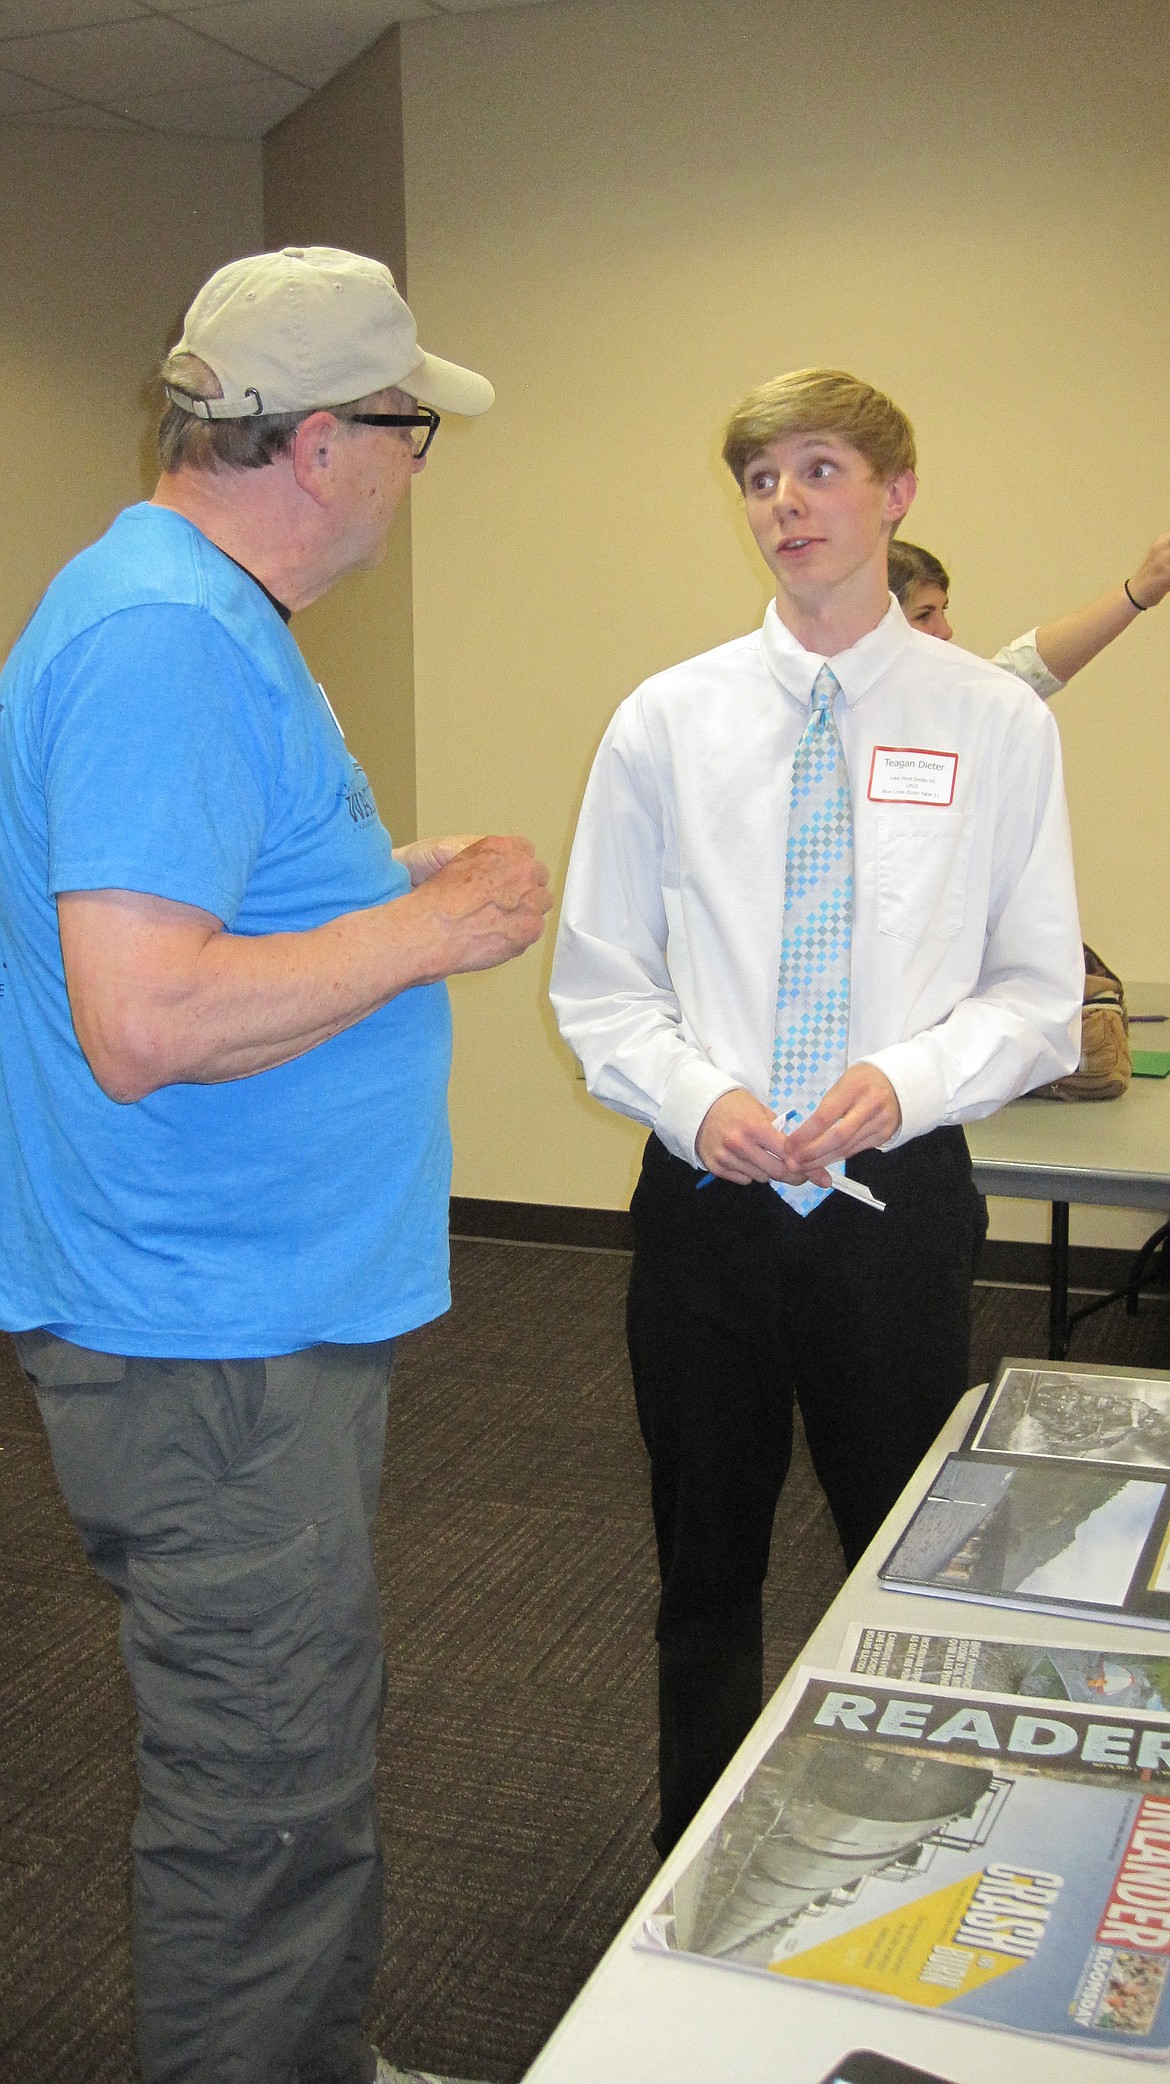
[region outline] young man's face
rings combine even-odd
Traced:
[[[887,484],[874,479],[867,459],[840,435],[798,433],[779,438],[751,458],[743,475],[746,516],[764,560],[776,579],[778,605],[788,600],[805,608],[823,604],[840,591],[885,590],[889,531],[908,509],[917,485],[912,470]]]

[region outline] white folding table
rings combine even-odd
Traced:
[[[1048,1201],[1052,1209],[1050,1279],[1050,1358],[1064,1358],[1069,1330],[1069,1205],[1074,1202],[1158,1211],[1163,1218],[1170,1213],[1170,1079],[1135,1078],[1125,1095],[1110,1101],[1069,1103],[1024,1097],[984,1120],[965,1125],[976,1182],[983,1193]],[[1170,1006],[1170,986],[1139,984],[1125,987],[1131,1013],[1157,1012]],[[1135,1022],[1130,1031],[1134,1049],[1170,1048],[1170,1021],[1159,1025]]]
[[[684,1957],[635,1949],[633,1935],[695,1853],[778,1730],[791,1672],[654,1883],[632,1914],[527,2074],[526,2084],[816,2084],[846,2052],[859,2047],[880,2050],[958,2084],[1134,2084],[1144,2075],[1167,2075],[1164,2061],[1153,2066],[1105,2051],[911,2011]],[[1166,1631],[1063,1621],[994,1607],[885,1591],[874,1575],[940,1464],[966,1432],[981,1392],[973,1391],[965,1398],[803,1652],[801,1662],[836,1668],[850,1623],[945,1634],[1041,1640],[1053,1645],[1076,1642],[1166,1655]]]

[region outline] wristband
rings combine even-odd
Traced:
[[[1146,612],[1147,608],[1147,604],[1142,603],[1137,600],[1132,593],[1128,579],[1123,582],[1123,588],[1128,600],[1137,612]]]

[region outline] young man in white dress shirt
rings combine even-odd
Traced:
[[[662,1590],[659,1618],[661,1852],[673,1845],[761,1709],[762,1592],[775,1507],[790,1457],[794,1395],[849,1564],[853,1566],[967,1384],[971,1285],[983,1219],[960,1126],[1077,1063],[1083,969],[1057,731],[1046,709],[1004,671],[911,630],[887,589],[887,542],[915,495],[913,430],[880,392],[839,371],[810,370],[775,379],[736,408],[723,446],[777,594],[760,630],[651,678],[620,706],[597,755],[573,847],[551,988],[558,1019],[596,1097],[652,1128],[636,1195],[627,1331],[639,1417],[649,1454]],[[846,1067],[788,1135],[779,1126],[793,1097],[772,1076],[793,759],[825,663],[836,678],[831,712],[847,763],[853,858]],[[838,1160],[886,1206],[882,1212],[835,1191],[801,1215],[772,1187],[827,1184]]]

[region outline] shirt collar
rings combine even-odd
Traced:
[[[763,655],[767,666],[786,691],[806,706],[810,703],[813,684],[822,665],[829,663],[848,704],[853,705],[885,672],[899,654],[910,645],[912,632],[897,602],[891,594],[889,609],[880,623],[850,648],[827,659],[804,649],[780,618],[774,601],[768,605],[760,635]]]
[[[284,603],[245,565],[225,551],[222,553],[260,589],[287,626],[291,620],[292,610]]]

